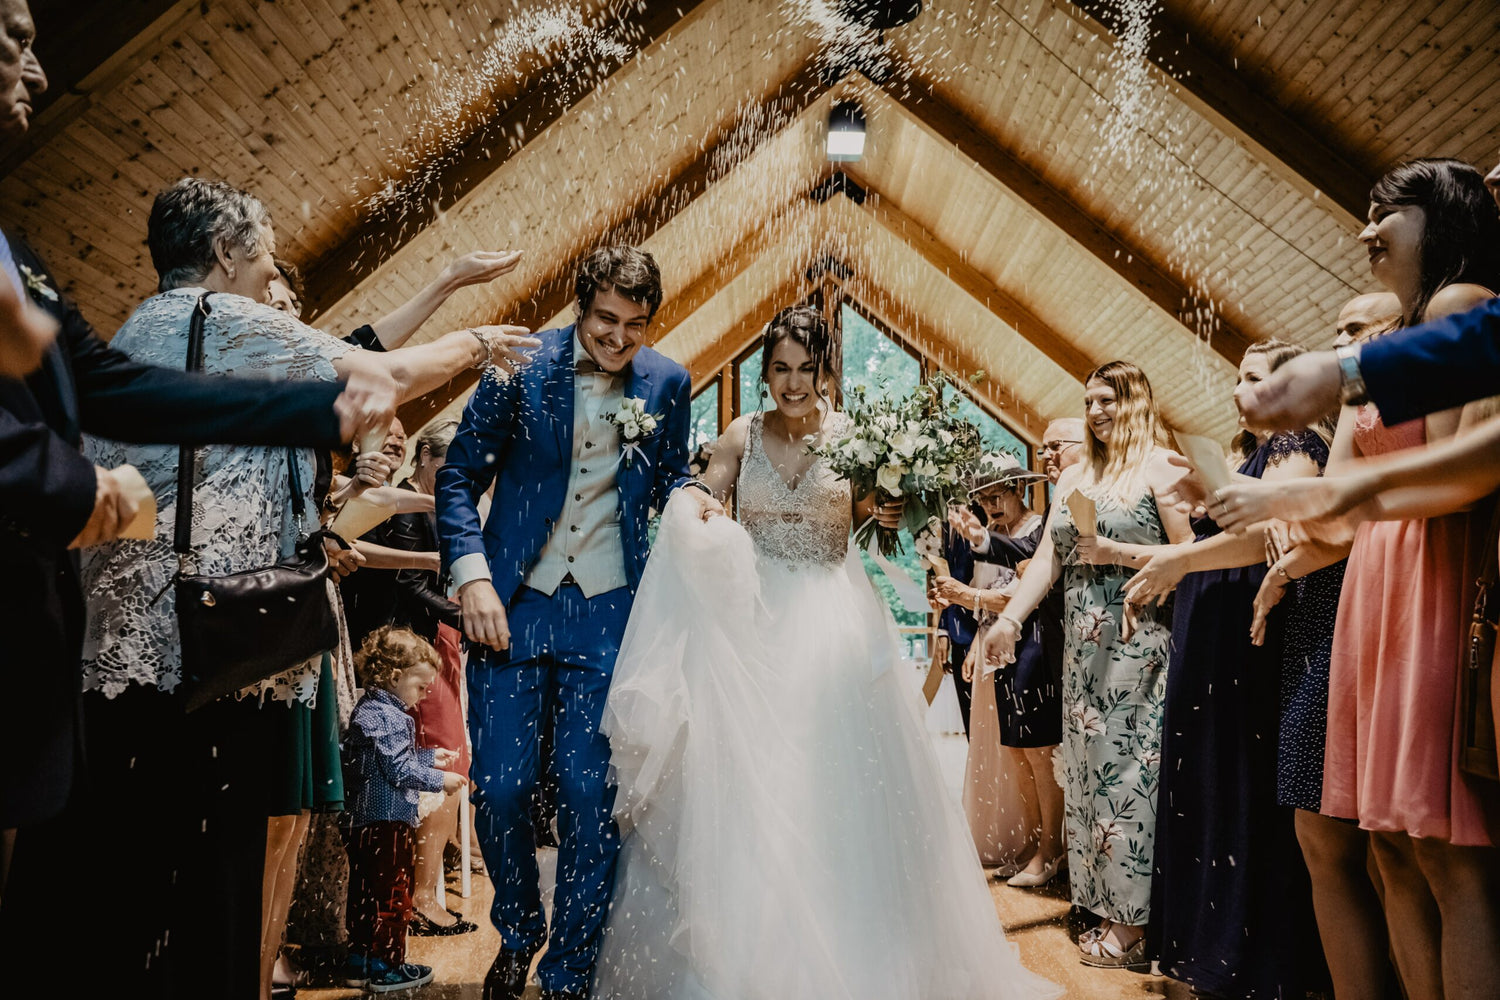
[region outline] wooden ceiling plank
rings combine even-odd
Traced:
[[[402,213],[374,219],[356,229],[347,240],[307,269],[307,299],[309,313],[316,316],[357,286],[358,280],[399,248],[414,229],[419,229],[459,202],[471,190],[513,156],[525,143],[515,139],[523,131],[526,142],[537,136],[588,94],[588,88],[577,87],[567,105],[556,98],[561,83],[578,75],[578,67],[555,65],[540,73],[523,94],[465,141],[411,200],[410,207]],[[685,0],[678,5],[653,5],[639,19],[619,23],[615,29],[619,36],[639,38],[625,59],[595,68],[601,79],[661,37],[703,1]]]
[[[1191,43],[1191,34],[1185,26],[1163,13],[1156,16],[1147,56],[1160,72],[1180,86],[1184,100],[1213,124],[1241,137],[1263,152],[1263,160],[1278,176],[1304,191],[1318,191],[1331,207],[1341,210],[1344,223],[1355,226],[1364,217],[1373,171],[1363,166],[1352,152],[1337,148],[1324,137],[1328,132],[1302,123],[1256,91],[1247,77],[1219,63],[1212,54]],[[1116,9],[1106,0],[1071,0],[1086,25],[1113,38],[1119,27]]]
[[[941,141],[958,150],[999,184],[1005,187],[1184,326],[1185,333],[1198,338],[1197,332],[1184,320],[1184,308],[1194,300],[1188,287],[1159,267],[1139,248],[1130,246],[1083,211],[1070,197],[1058,190],[990,138],[978,124],[933,93],[919,94],[912,88],[887,87],[884,92]],[[1221,314],[1209,343],[1235,366],[1254,339],[1227,316]]]

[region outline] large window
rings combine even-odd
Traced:
[[[762,408],[763,401],[760,396],[762,386],[760,380],[762,349],[757,347],[754,351],[739,360],[736,365],[737,403],[736,414],[752,413]]]
[[[702,445],[715,441],[719,435],[719,418],[720,380],[716,378],[692,399],[690,411],[690,423],[688,449],[690,455],[695,454]]]
[[[922,375],[922,362],[846,304],[842,312],[843,334],[843,361],[842,382],[846,397],[855,386],[863,386],[870,396],[889,394],[905,395],[920,382]]]

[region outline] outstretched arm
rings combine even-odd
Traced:
[[[386,350],[393,350],[402,346],[419,327],[459,289],[471,285],[487,283],[514,269],[523,251],[478,251],[459,257],[447,265],[438,277],[405,303],[389,314],[369,324],[380,343]]]

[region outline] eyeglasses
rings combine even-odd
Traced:
[[[1070,446],[1083,444],[1083,440],[1062,440],[1050,443],[1044,443],[1038,447],[1039,452],[1043,454],[1052,453],[1060,453]]]

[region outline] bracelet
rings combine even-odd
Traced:
[[[487,371],[495,365],[492,359],[493,346],[491,340],[477,329],[467,327],[467,332],[473,335],[481,346],[481,358],[470,366],[474,370]]]
[[[1012,624],[1015,628],[1018,635],[1024,631],[1024,624],[1013,616],[1003,612],[997,615],[997,622],[1002,621],[1006,621]]]

